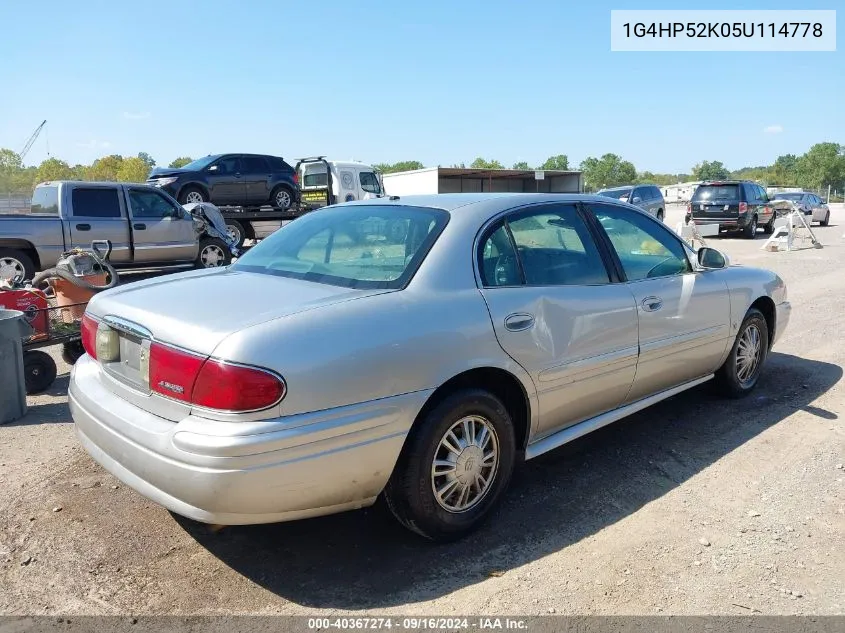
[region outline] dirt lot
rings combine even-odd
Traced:
[[[772,355],[755,395],[738,403],[719,400],[703,385],[526,465],[520,471],[498,517],[474,537],[450,546],[427,545],[399,528],[379,508],[297,523],[215,530],[176,517],[127,488],[94,464],[77,444],[66,404],[67,366],[49,394],[32,399],[26,419],[0,428],[0,611],[7,614],[304,613],[364,611],[385,614],[752,614],[844,614],[845,602],[845,413],[843,311],[845,307],[845,208],[834,208],[831,227],[816,230],[825,248],[786,253],[761,252],[762,240],[712,239],[738,263],[771,267],[786,279],[794,308],[792,324]],[[667,220],[674,225],[683,213],[675,207]]]

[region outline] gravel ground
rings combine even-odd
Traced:
[[[30,399],[27,418],[0,428],[0,614],[293,614],[365,612],[384,614],[818,614],[845,614],[845,433],[840,415],[845,415],[843,310],[845,306],[845,208],[834,207],[831,227],[815,230],[825,249],[774,253],[760,251],[763,240],[710,239],[739,263],[773,268],[786,279],[794,308],[791,325],[771,356],[756,393],[739,403],[722,401],[705,384],[521,467],[498,517],[476,535],[457,544],[433,547],[399,528],[380,508],[294,523],[216,530],[174,516],[125,487],[95,464],[77,444],[66,404],[67,365],[49,393]],[[670,207],[669,224],[679,222],[684,210]]]

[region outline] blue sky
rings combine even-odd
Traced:
[[[289,158],[320,153],[334,158],[381,162],[416,159],[428,165],[469,162],[479,155],[509,164],[522,160],[536,165],[552,154],[565,153],[576,166],[584,157],[614,152],[633,162],[640,171],[684,172],[701,159],[723,161],[729,168],[770,163],[780,154],[804,152],[813,142],[845,142],[845,55],[841,39],[836,53],[610,53],[610,9],[717,8],[708,3],[661,2],[465,1],[215,0],[150,3],[39,1],[3,3],[0,51],[0,146],[19,150],[40,120],[48,119],[47,132],[36,143],[25,163],[36,164],[50,154],[74,164],[112,153],[128,155],[146,150],[162,165],[177,156],[239,151],[276,154]],[[720,5],[727,8],[833,9],[837,3],[769,1]]]

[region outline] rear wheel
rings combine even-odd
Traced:
[[[657,213],[656,214],[656,218],[661,222],[665,221],[664,220],[664,212],[662,209],[658,209]]]
[[[773,215],[771,219],[763,228],[765,234],[769,234],[769,235],[773,233],[774,229],[775,216]]]
[[[448,541],[458,539],[478,528],[491,514],[501,499],[510,481],[516,454],[513,424],[510,415],[500,400],[487,391],[467,388],[448,396],[415,423],[384,492],[385,501],[393,514],[404,526],[431,540]]]
[[[227,245],[220,238],[206,237],[200,241],[199,253],[196,262],[197,268],[210,268],[226,266],[231,262],[231,253]]]
[[[226,219],[227,232],[231,238],[236,241],[236,247],[240,248],[243,244],[246,238],[246,234],[243,226],[239,221]]]
[[[280,186],[273,190],[271,197],[271,204],[275,207],[285,210],[291,207],[293,200],[293,195],[288,187]]]
[[[24,367],[24,373],[26,393],[30,395],[40,393],[49,388],[55,380],[57,373],[56,363],[50,355],[45,352],[38,350],[30,350],[23,353]]]
[[[751,239],[755,239],[757,233],[758,221],[757,216],[753,215],[749,223],[744,230],[744,237]]]
[[[828,226],[829,224],[829,211],[827,211],[824,219],[820,221],[820,226]]]
[[[752,308],[747,312],[727,359],[716,374],[717,383],[721,391],[727,396],[736,398],[744,396],[751,392],[756,385],[763,365],[766,359],[769,347],[768,325],[763,315],[759,310]]]
[[[0,279],[7,279],[11,280],[17,278],[21,280],[31,280],[35,274],[35,267],[31,258],[24,252],[17,249],[5,248],[0,248]]]

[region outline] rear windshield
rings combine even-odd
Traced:
[[[32,196],[30,211],[33,214],[41,214],[58,215],[58,186],[49,186],[45,185],[36,187]]]
[[[799,192],[795,193],[787,192],[789,193],[778,193],[773,196],[774,199],[789,200],[796,201],[800,201],[805,194]]]
[[[394,289],[403,287],[413,275],[448,221],[449,215],[444,211],[430,208],[377,205],[352,205],[327,208],[304,215],[281,228],[244,254],[231,268],[239,270],[294,278],[352,288],[375,288]]]
[[[698,186],[693,195],[692,200],[705,202],[710,201],[732,201],[739,200],[739,185],[735,184],[727,184],[725,185],[702,185]]]
[[[626,199],[629,197],[632,190],[631,188],[621,188],[617,189],[611,189],[598,192],[598,195],[605,197],[617,199]]]

